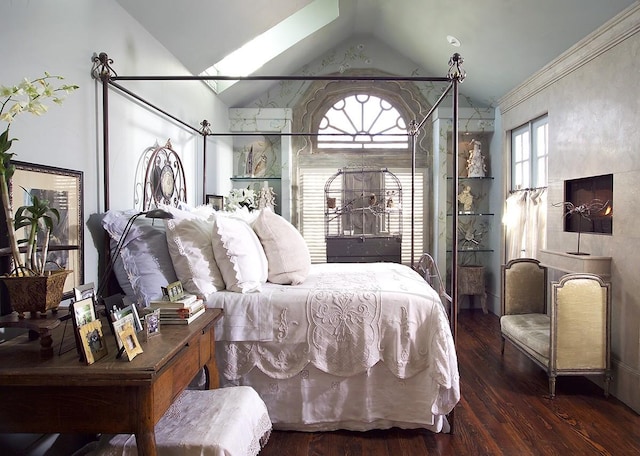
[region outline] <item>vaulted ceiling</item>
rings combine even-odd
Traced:
[[[200,73],[249,41],[307,7],[322,3],[332,7],[337,17],[306,36],[300,34],[293,43],[285,43],[275,56],[259,70],[262,75],[293,75],[302,67],[353,36],[370,35],[419,65],[431,76],[443,76],[446,72],[448,59],[455,52],[462,54],[468,77],[461,88],[464,94],[482,103],[495,105],[496,101],[528,77],[635,2],[631,0],[487,0],[479,1],[457,0],[154,0],[116,0],[146,29],[195,75]],[[453,48],[446,36],[456,37],[462,45]],[[231,105],[237,100],[224,100]]]

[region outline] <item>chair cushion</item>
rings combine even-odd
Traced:
[[[539,314],[534,314],[506,315],[500,318],[501,333],[519,345],[538,360],[546,364],[549,358],[550,336],[550,317],[545,314]]]

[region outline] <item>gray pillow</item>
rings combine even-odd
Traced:
[[[156,300],[162,296],[161,288],[172,282],[178,281],[167,245],[165,224],[160,220],[154,220],[141,216],[136,219],[124,242],[120,255],[114,265],[114,273],[123,292],[141,307],[147,307],[150,300]],[[119,211],[111,210],[106,213],[102,221],[103,228],[110,234],[112,248],[119,242],[128,221],[137,211]]]

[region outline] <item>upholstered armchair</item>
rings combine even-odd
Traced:
[[[560,375],[604,375],[604,394],[608,397],[610,377],[610,285],[594,274],[568,274],[552,284],[551,303],[548,314],[544,305],[547,294],[547,270],[535,259],[520,259],[511,261],[502,267],[502,315],[500,319],[503,354],[506,339],[545,370],[549,378],[549,388],[551,399],[555,396],[556,377]]]

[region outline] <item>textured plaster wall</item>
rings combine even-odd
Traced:
[[[547,249],[563,252],[577,244],[576,234],[562,232],[562,208],[551,205],[564,200],[564,180],[613,173],[614,187],[614,218],[612,235],[582,234],[580,250],[596,255],[612,257],[612,358],[614,371],[613,394],[628,404],[636,411],[640,411],[640,282],[636,279],[640,265],[640,233],[638,222],[638,197],[640,193],[640,132],[638,128],[640,101],[640,62],[635,58],[640,50],[640,34],[636,30],[640,21],[640,7],[621,22],[613,25],[627,32],[613,34],[601,33],[596,39],[605,42],[613,36],[617,37],[614,46],[594,57],[594,47],[588,44],[569,50],[586,62],[573,71],[575,64],[568,65],[569,58],[557,62],[552,72],[561,77],[544,89],[502,113],[504,133],[541,114],[549,113],[549,179]],[[505,146],[505,160],[509,154]]]

